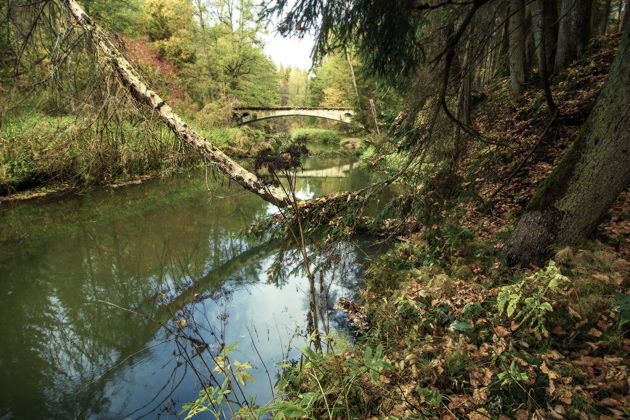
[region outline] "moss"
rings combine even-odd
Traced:
[[[445,370],[449,375],[454,376],[459,376],[463,375],[467,373],[467,367],[468,359],[467,355],[459,351],[454,352],[450,353],[445,356]]]

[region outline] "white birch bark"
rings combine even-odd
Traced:
[[[186,124],[160,96],[146,85],[130,63],[114,45],[100,28],[92,20],[75,0],[60,0],[77,24],[89,34],[98,50],[115,70],[122,83],[127,86],[134,98],[139,102],[149,106],[172,131],[186,143],[196,149],[222,172],[246,189],[258,195],[267,201],[279,206],[284,207],[289,203],[287,198],[280,188],[269,185],[260,180],[257,176],[244,168],[210,143],[202,136]]]

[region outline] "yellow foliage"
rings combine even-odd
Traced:
[[[193,10],[190,0],[145,0],[142,7],[143,17],[143,28],[145,33],[149,36],[149,40],[156,43],[160,49],[160,53],[163,57],[171,59],[174,63],[179,65],[185,62],[191,62],[194,58],[194,52],[192,48],[192,35],[189,29],[193,27]]]

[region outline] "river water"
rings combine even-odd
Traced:
[[[276,381],[279,361],[297,359],[304,340],[309,300],[309,284],[301,270],[289,271],[278,279],[269,280],[267,271],[278,258],[291,267],[295,251],[282,242],[263,242],[240,234],[248,225],[277,211],[274,207],[220,177],[198,170],[172,177],[116,189],[103,189],[60,199],[4,204],[0,211],[0,418],[40,419],[45,418],[174,418],[182,403],[196,399],[201,383],[193,368],[209,358],[195,357],[196,339],[209,344],[204,354],[216,356],[222,345],[239,344],[230,359],[251,363],[253,380],[242,391],[261,405],[273,398],[270,383]],[[304,199],[366,185],[366,176],[344,159],[311,159],[298,183],[299,196]],[[329,309],[339,297],[352,297],[358,288],[368,248],[355,243],[337,244],[338,262],[315,276],[324,283],[320,300]],[[332,310],[326,324],[343,336],[343,316]]]

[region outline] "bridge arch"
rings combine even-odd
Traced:
[[[321,107],[315,108],[299,107],[276,107],[272,108],[254,107],[243,107],[234,109],[233,117],[238,125],[245,125],[257,121],[275,118],[298,116],[299,117],[314,117],[338,121],[346,123],[350,123],[354,114],[354,110],[349,108],[325,108]]]

